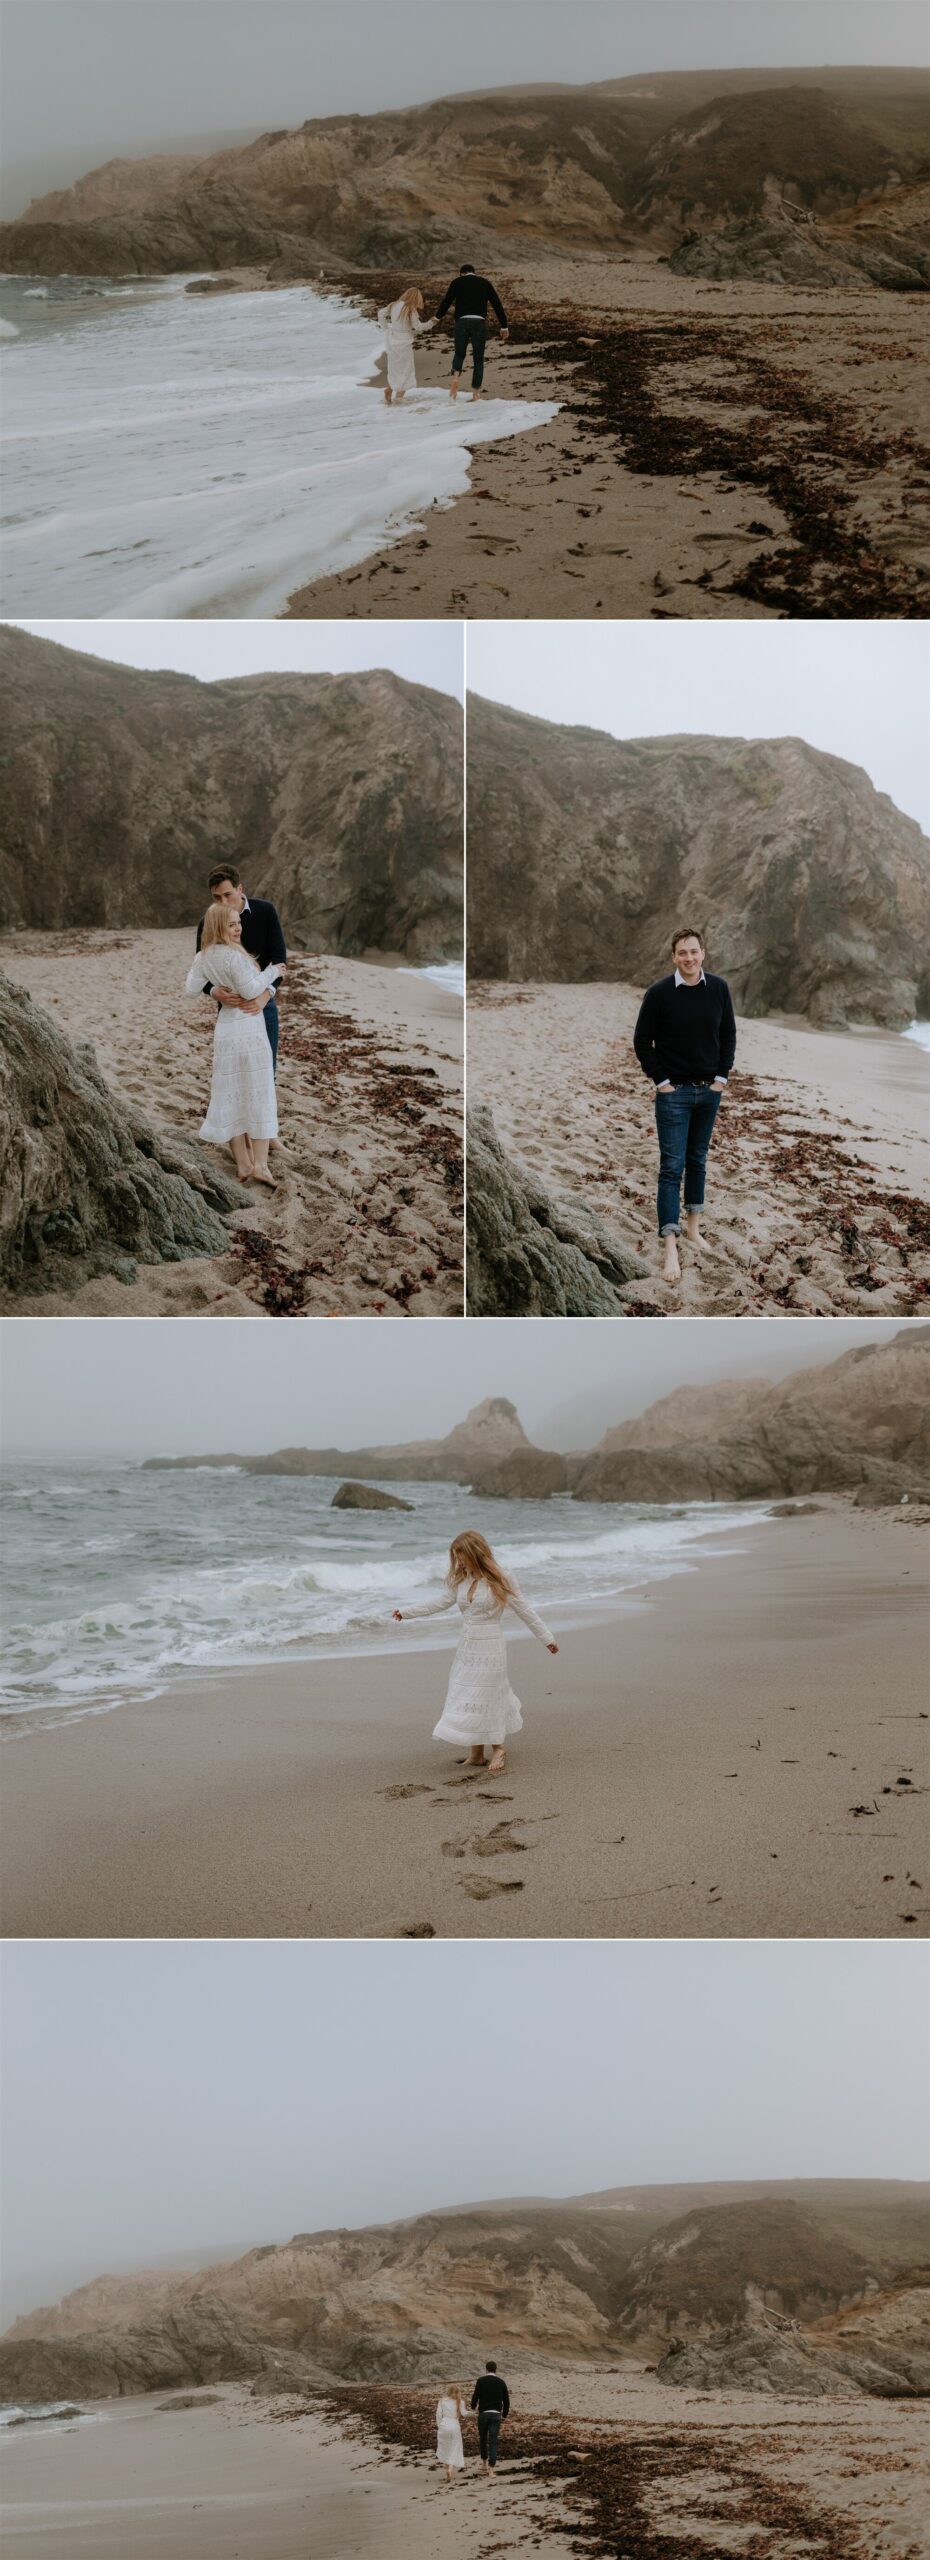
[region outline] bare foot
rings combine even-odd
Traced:
[[[390,405],[392,403],[393,395],[391,387],[385,384],[384,393],[384,398],[386,403]]]
[[[469,1765],[483,1768],[485,1765],[484,1745],[473,1747],[470,1752]]]
[[[459,389],[459,378],[454,378],[450,386],[450,397],[453,401],[457,398]]]
[[[707,1249],[707,1243],[701,1229],[698,1216],[694,1213],[686,1213],[685,1222],[685,1233],[690,1244],[702,1252]]]
[[[244,1178],[248,1180],[258,1182],[274,1190],[278,1187],[272,1175],[267,1171],[263,1171],[254,1166]]]
[[[665,1238],[662,1276],[665,1281],[673,1283],[681,1282],[681,1269],[675,1237]]]
[[[489,1774],[495,1774],[503,1772],[506,1768],[506,1754],[503,1746],[495,1746],[492,1755],[489,1767]]]

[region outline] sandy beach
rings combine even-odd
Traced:
[[[490,337],[486,389],[491,397],[559,400],[559,414],[550,423],[475,452],[469,491],[450,508],[433,508],[420,528],[356,566],[294,590],[286,613],[290,618],[720,618],[807,615],[918,617],[925,611],[930,550],[925,451],[920,442],[920,384],[926,353],[926,297],[855,285],[830,289],[708,282],[673,275],[661,259],[634,252],[607,257],[546,255],[495,276],[513,324],[508,345]],[[423,384],[447,379],[451,351],[441,331],[416,351]],[[344,279],[368,311],[399,287],[393,275]]]
[[[554,1198],[592,1208],[642,1254],[652,1275],[617,1287],[618,1315],[923,1314],[930,1284],[926,1054],[915,1044],[874,1029],[827,1033],[797,1021],[740,1019],[735,1074],[719,1115],[708,1167],[705,1253],[701,1258],[681,1240],[682,1283],[674,1288],[660,1279],[655,1210],[657,1155],[652,1091],[631,1048],[640,992],[620,984],[470,985],[468,1000],[469,1099],[489,1104],[504,1149],[541,1179]]]
[[[473,2424],[466,2429],[466,2469],[450,2491],[431,2454],[435,2392],[376,2387],[338,2388],[317,2400],[254,2401],[240,2386],[221,2386],[189,2409],[171,2411],[160,2397],[89,2405],[96,2424],[17,2430],[6,2446],[4,2548],[9,2560],[66,2552],[76,2560],[150,2560],[426,2560],[487,2560],[487,2555],[623,2552],[628,2560],[692,2560],[742,2548],[748,2529],[764,2527],[770,2560],[816,2551],[821,2560],[912,2560],[922,2555],[922,2414],[918,2406],[853,2396],[801,2401],[745,2393],[695,2394],[664,2388],[639,2367],[521,2369],[507,2365],[514,2405],[495,2482],[487,2484],[476,2459]]]
[[[227,1255],[137,1268],[130,1286],[114,1275],[91,1280],[74,1291],[29,1292],[1,1302],[3,1314],[38,1316],[353,1316],[460,1315],[462,1303],[460,1210],[462,1006],[446,988],[400,964],[328,957],[292,958],[282,996],[278,1094],[282,1149],[272,1160],[279,1188],[273,1195],[246,1186],[241,1213],[231,1217]],[[112,1090],[170,1131],[196,1136],[209,1094],[213,1028],[209,1006],[192,1003],[183,992],[192,939],[184,930],[86,931],[65,934],[24,932],[2,938],[0,963],[72,1040],[90,1040]],[[232,1172],[231,1154],[216,1150],[224,1170]]]
[[[912,1524],[836,1504],[727,1535],[728,1555],[708,1545],[695,1571],[672,1575],[622,1612],[588,1625],[560,1625],[557,1659],[521,1636],[510,1643],[511,1675],[525,1714],[501,1779],[470,1772],[431,1735],[445,1688],[451,1646],[399,1641],[398,1650],[200,1679],[148,1700],[6,1741],[3,1930],[15,1936],[893,1936],[925,1934],[930,1916],[924,1821],[927,1778],[925,1539]]]

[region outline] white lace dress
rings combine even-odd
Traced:
[[[400,300],[392,305],[383,307],[377,314],[382,329],[387,357],[387,379],[393,393],[403,392],[416,387],[414,352],[415,337],[427,333],[433,326],[433,322],[421,322],[416,313],[407,316]]]
[[[444,2395],[438,2402],[436,2411],[437,2431],[437,2459],[446,2467],[464,2468],[465,2459],[461,2425],[461,2420],[466,2414],[464,2402]]]
[[[461,1614],[461,1630],[441,1717],[434,1731],[434,1738],[471,1745],[502,1743],[507,1735],[522,1730],[521,1706],[509,1683],[503,1626],[504,1606],[482,1579],[474,1587],[466,1580],[435,1601],[404,1609],[402,1619],[425,1618],[458,1607]],[[515,1587],[506,1603],[545,1646],[553,1641],[550,1631]]]
[[[252,1016],[233,1007],[218,1005],[214,1036],[213,1069],[209,1109],[198,1135],[216,1145],[245,1134],[260,1141],[278,1136],[278,1124],[271,1048],[262,1013]],[[208,984],[219,985],[249,1000],[274,984],[281,970],[273,964],[261,972],[255,959],[239,945],[211,945],[206,953],[198,953],[185,981],[188,995],[203,996]]]

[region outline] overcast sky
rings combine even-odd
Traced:
[[[926,14],[921,0],[6,0],[5,23],[6,210],[14,214],[33,192],[68,183],[109,157],[173,148],[207,149],[332,113],[370,113],[456,91],[526,82],[601,80],[651,70],[856,64],[919,64],[927,58]]]
[[[248,1453],[289,1445],[346,1447],[445,1435],[483,1396],[503,1394],[515,1401],[529,1435],[543,1439],[564,1403],[581,1396],[588,1419],[581,1445],[679,1385],[736,1376],[779,1378],[868,1342],[888,1341],[901,1329],[894,1322],[811,1318],[780,1325],[747,1325],[743,1320],[647,1320],[631,1327],[594,1320],[439,1322],[392,1328],[388,1350],[384,1330],[372,1321],[267,1325],[248,1329],[248,1356],[238,1359],[238,1329],[199,1321],[108,1322],[19,1320],[2,1327],[4,1442],[10,1456],[189,1454],[216,1450],[216,1411],[224,1411],[224,1444]],[[568,1425],[550,1445],[577,1445]]]
[[[652,624],[469,623],[465,640],[468,689],[545,719],[603,729],[619,738],[686,733],[754,738],[794,736],[865,768],[874,784],[926,829],[930,826],[930,625],[917,622],[760,622],[747,626],[683,622]]]
[[[440,2206],[516,2194],[563,2195],[622,2184],[741,2178],[927,2176],[927,1950],[879,1943],[397,1944],[24,1942],[5,1951],[4,2181],[6,2318],[94,2275],[187,2249],[233,2251],[305,2230],[394,2219]],[[489,2006],[507,2034],[488,2035]]]
[[[324,626],[273,621],[71,621],[21,621],[12,625],[62,646],[132,667],[181,671],[209,681],[272,670],[341,672],[388,668],[399,676],[463,698],[463,626],[455,622],[328,623]]]

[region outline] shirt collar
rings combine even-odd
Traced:
[[[681,987],[686,983],[677,967],[674,973],[674,979],[676,987]],[[702,967],[700,975],[700,979],[699,983],[706,984],[705,973]]]
[[[239,912],[250,912],[250,903],[246,895],[244,897],[243,908]]]

